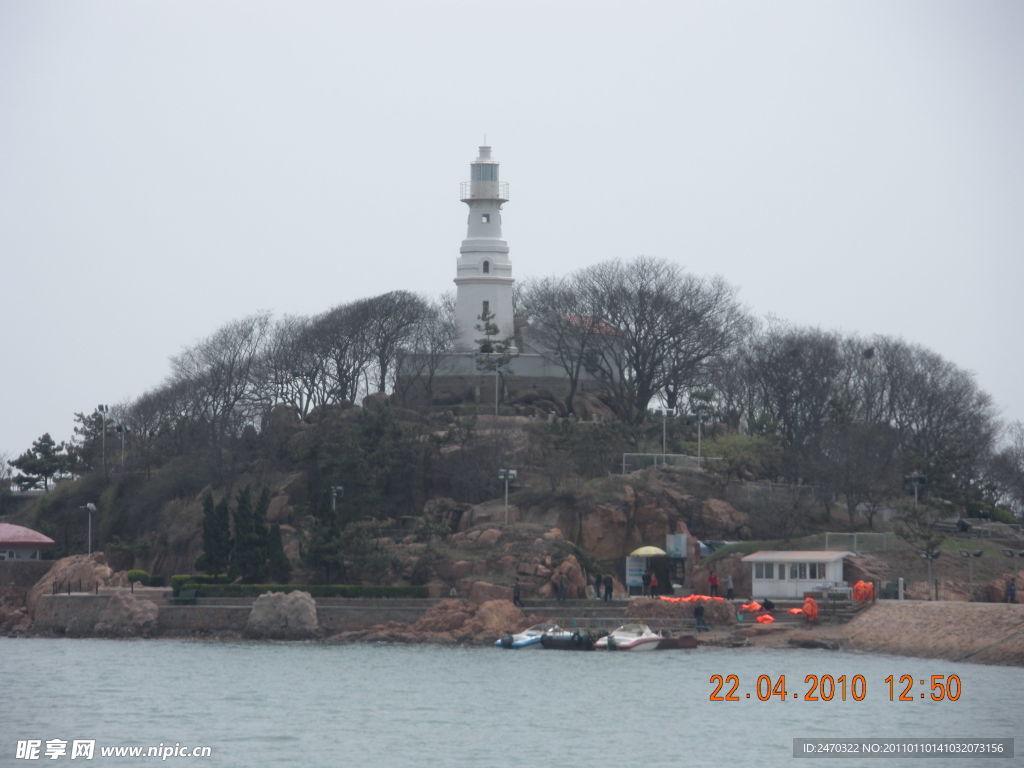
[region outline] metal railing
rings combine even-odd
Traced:
[[[825,532],[825,550],[846,550],[858,553],[886,551],[899,548],[901,544],[900,540],[892,533],[886,532]]]
[[[504,202],[509,201],[509,189],[508,182],[504,182],[500,181],[496,182],[482,181],[474,182],[470,181],[460,182],[460,201],[477,200],[498,200]],[[478,185],[479,189],[477,194],[474,194],[473,184]]]
[[[633,471],[650,467],[664,466],[687,467],[693,468],[705,466],[709,464],[722,461],[721,457],[699,457],[681,454],[643,453],[623,453],[622,458],[622,475]]]

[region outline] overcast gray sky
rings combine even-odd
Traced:
[[[1008,0],[673,2],[386,0],[363,2],[177,0],[0,0],[0,325],[4,334],[0,452],[18,454],[43,432],[68,439],[74,412],[134,398],[165,379],[169,357],[231,320],[264,308],[281,314],[307,314],[396,288],[437,295],[450,289],[467,216],[457,191],[485,134],[512,189],[503,222],[516,277],[563,273],[610,258],[644,254],[671,259],[697,274],[722,274],[754,313],[845,332],[890,334],[923,344],[975,374],[1008,419],[1024,419],[1018,297],[1024,284],[1024,3]]]

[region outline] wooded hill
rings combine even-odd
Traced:
[[[816,505],[844,504],[851,527],[870,527],[881,504],[917,491],[955,512],[1012,519],[1024,501],[1024,427],[1001,423],[991,400],[970,374],[930,350],[891,336],[859,337],[750,318],[723,280],[692,277],[667,262],[645,259],[597,265],[567,277],[524,284],[517,298],[518,313],[572,382],[583,372],[601,385],[610,420],[602,424],[580,424],[572,389],[529,402],[501,402],[502,420],[484,419],[493,403],[405,408],[405,392],[411,381],[429,390],[436,362],[454,337],[450,306],[400,291],[347,304],[311,318],[255,316],[230,323],[173,359],[167,381],[133,401],[75,414],[75,439],[59,446],[46,434],[13,462],[25,487],[65,480],[25,513],[25,521],[57,539],[60,553],[84,549],[84,504],[94,502],[101,511],[94,544],[136,565],[183,561],[168,542],[183,509],[199,510],[204,491],[233,499],[245,485],[274,497],[287,488],[286,524],[303,529],[290,554],[314,571],[344,568],[353,547],[367,549],[372,523],[428,529],[440,523],[423,513],[431,498],[472,504],[502,495],[498,469],[520,469],[518,493],[555,494],[619,470],[623,452],[661,452],[663,429],[667,452],[696,454],[699,424],[702,454],[723,459],[709,466],[726,477],[812,486]],[[649,410],[663,403],[674,409],[664,418]]]

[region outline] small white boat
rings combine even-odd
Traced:
[[[619,650],[655,650],[662,639],[661,635],[654,632],[646,624],[631,623],[619,627],[608,635],[597,640],[594,645],[596,649]]]
[[[501,648],[514,649],[534,648],[538,649],[542,648],[541,641],[545,632],[552,629],[557,629],[557,627],[546,623],[540,623],[532,626],[516,634],[508,634],[504,635],[497,640],[494,645]]]

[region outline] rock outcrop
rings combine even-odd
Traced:
[[[315,602],[309,593],[297,590],[289,593],[278,592],[261,594],[254,603],[248,618],[245,630],[246,637],[264,639],[308,639],[319,635],[319,625]]]
[[[117,586],[128,586],[126,573],[115,573],[108,563],[103,552],[95,552],[87,555],[74,555],[55,561],[51,568],[31,589],[26,596],[26,607],[30,615],[34,612],[35,606],[42,595],[52,593],[56,587],[57,591],[63,591],[69,587],[73,591],[93,591],[96,587]]]
[[[493,643],[502,634],[519,631],[532,622],[520,609],[508,600],[496,599],[478,604],[461,600],[443,600],[433,606],[412,625],[390,623],[364,630],[340,633],[331,638],[336,641],[382,641],[395,642],[480,645]]]

